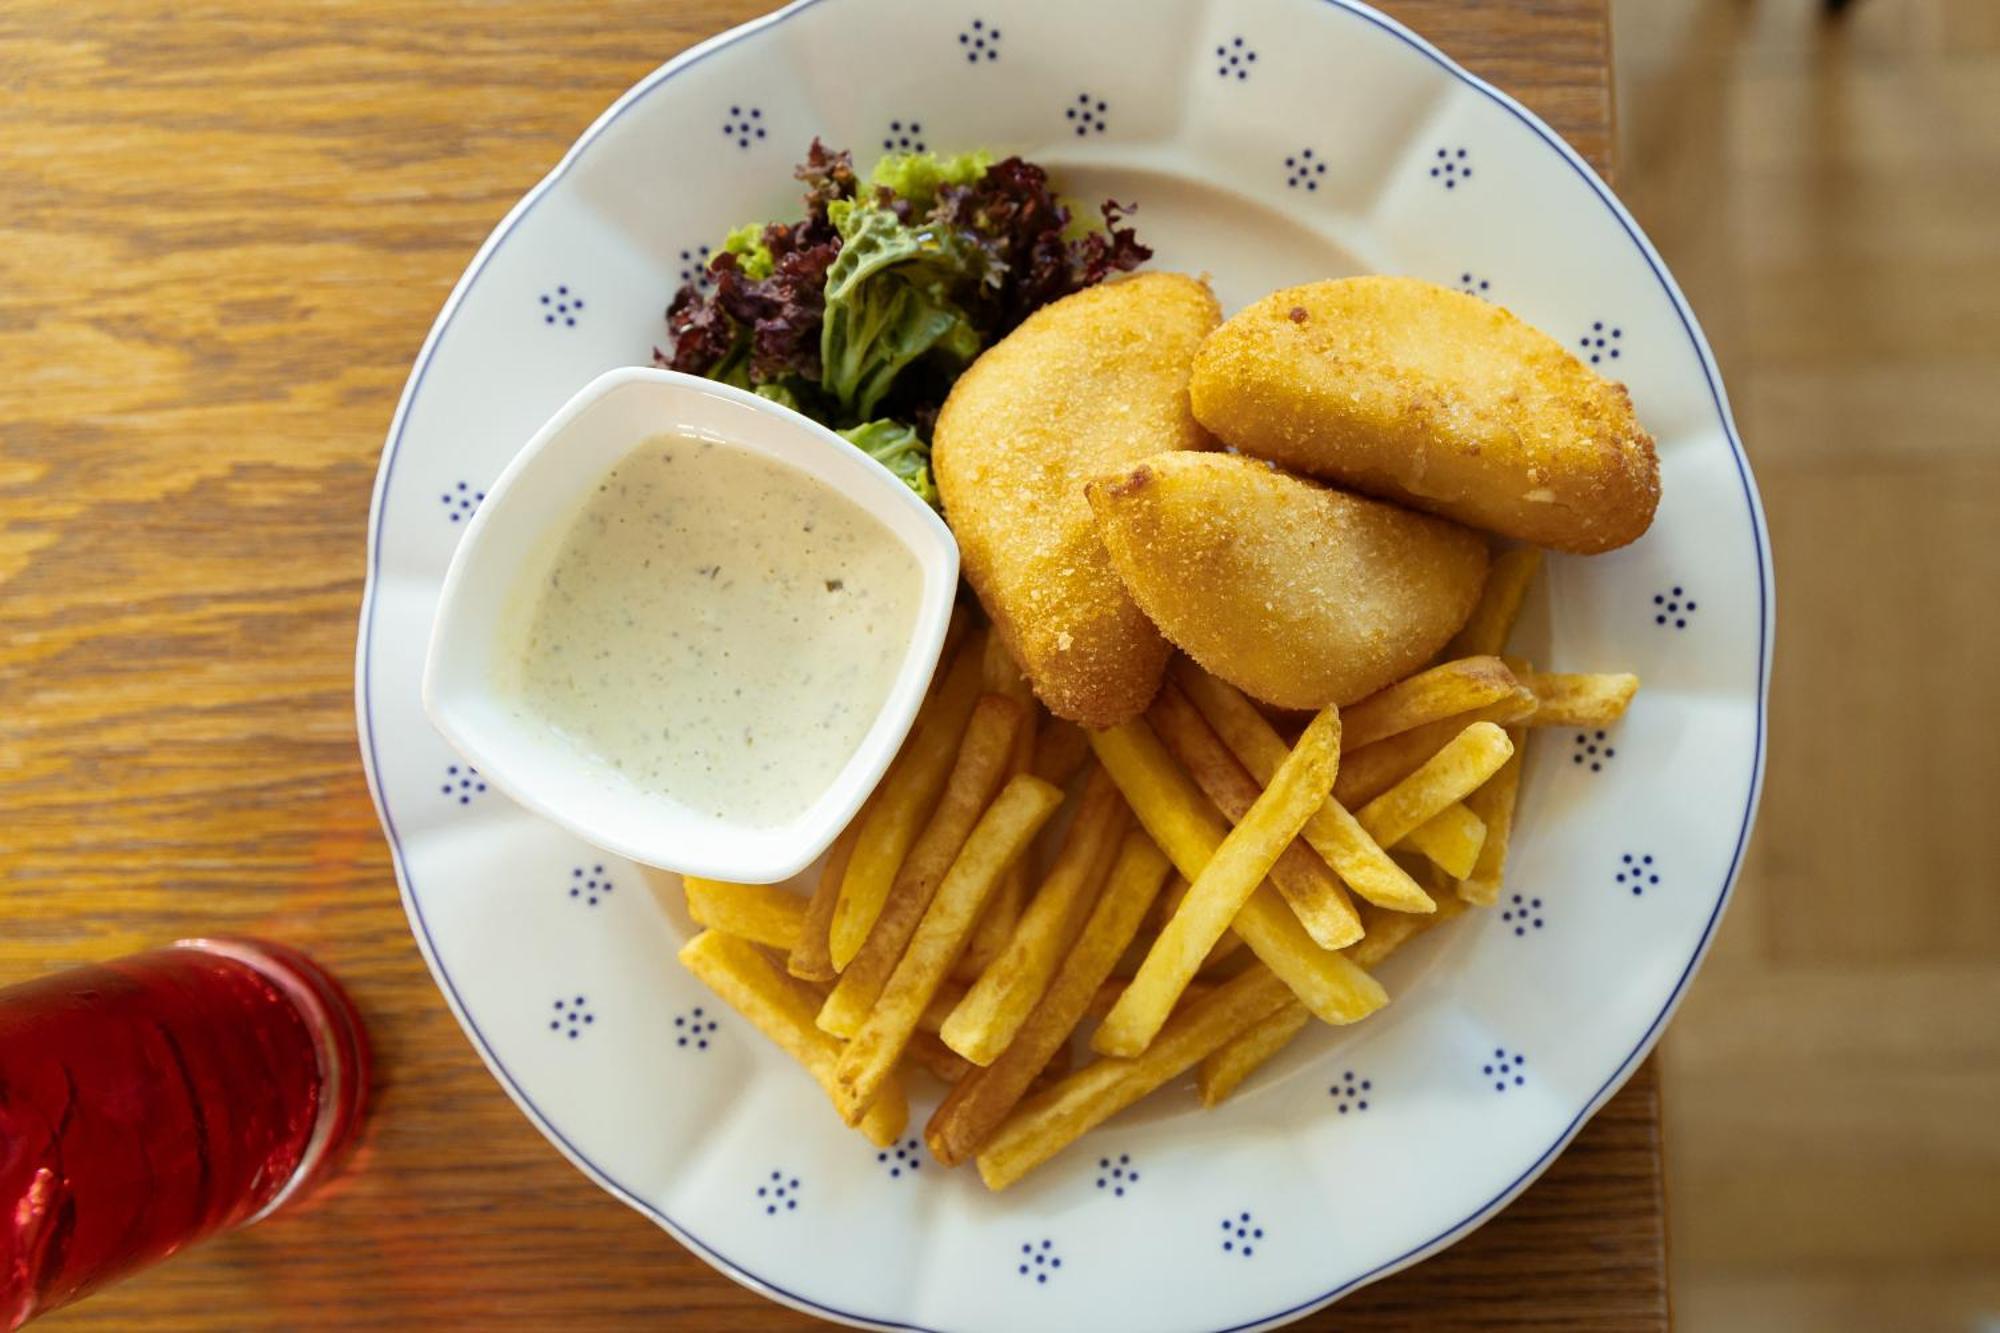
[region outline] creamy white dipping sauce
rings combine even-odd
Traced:
[[[828,788],[867,733],[892,687],[915,624],[923,577],[916,557],[879,521],[815,478],[743,449],[681,436],[659,436],[642,444],[612,470],[578,512],[542,585],[525,591],[535,602],[520,657],[519,703],[635,785],[731,822],[774,827],[801,813]]]

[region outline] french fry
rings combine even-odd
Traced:
[[[1204,716],[1209,725],[1257,782],[1267,783],[1290,751],[1277,729],[1255,703],[1234,686],[1220,680],[1186,657],[1176,657],[1171,664],[1170,677]],[[1353,748],[1345,743],[1343,727],[1343,750]]]
[[[1519,786],[1526,730],[1518,727],[1507,730],[1514,751],[1493,777],[1466,797],[1464,805],[1484,821],[1486,833],[1472,869],[1458,880],[1457,895],[1474,906],[1489,906],[1496,902],[1501,891]]]
[[[1112,975],[1122,985],[1138,974],[1138,967],[1152,951],[1152,942],[1160,938],[1160,926],[1164,920],[1160,915],[1160,904],[1167,900],[1163,892],[1155,902],[1152,914],[1134,937],[1124,953],[1112,967]],[[1187,882],[1176,875],[1168,887],[1169,892],[1177,885],[1185,887]]]
[[[1093,1036],[1093,1049],[1109,1056],[1136,1056],[1150,1044],[1212,947],[1224,933],[1331,788],[1338,757],[1341,730],[1338,710],[1328,707],[1314,718],[1270,782],[1192,880],[1190,889],[1125,992]]]
[[[1024,675],[1000,635],[988,634],[983,642],[981,663],[982,678],[986,692],[1003,694],[1029,707],[1034,701],[1032,691]]]
[[[1352,809],[1368,802],[1413,772],[1473,722],[1488,721],[1505,726],[1533,718],[1538,706],[1532,691],[1522,684],[1508,698],[1455,717],[1442,719],[1387,738],[1364,747],[1344,749],[1334,794],[1336,800]]]
[[[1476,722],[1465,729],[1406,779],[1355,812],[1358,821],[1380,845],[1392,846],[1489,779],[1514,751],[1503,729],[1490,722]]]
[[[1129,978],[1119,978],[1114,976],[1100,984],[1090,1000],[1085,1012],[1090,1017],[1101,1020],[1111,1009],[1129,982]],[[1183,992],[1181,1002],[1183,1006],[1213,991],[1218,982],[1196,978]]]
[[[1183,876],[1192,882],[1227,835],[1228,825],[1180,768],[1146,723],[1135,721],[1089,734],[1092,748],[1102,766],[1119,788],[1136,818]]]
[[[1313,942],[1281,899],[1266,886],[1254,893],[1237,918],[1234,926],[1259,961],[1280,977],[1317,1019],[1337,1026],[1356,1022],[1386,1005],[1389,997],[1380,984],[1338,952],[1324,950]]]
[[[1407,914],[1375,909],[1366,913],[1367,933],[1361,942],[1347,950],[1347,956],[1359,966],[1372,971],[1410,939],[1442,922],[1460,915],[1467,905],[1453,895],[1440,891],[1435,912],[1431,914]]]
[[[1260,794],[1260,787],[1203,718],[1197,707],[1170,681],[1162,687],[1147,715],[1156,734],[1223,815],[1234,823],[1243,820]],[[1343,887],[1327,865],[1299,841],[1288,843],[1270,869],[1270,882],[1286,900],[1314,940],[1324,948],[1339,949],[1361,937],[1361,921]]]
[[[1447,806],[1407,835],[1397,846],[1421,853],[1453,879],[1461,878],[1475,867],[1487,836],[1486,824],[1470,808],[1467,799]]]
[[[990,1189],[1001,1190],[1051,1158],[1090,1129],[1187,1070],[1237,1034],[1281,1008],[1290,998],[1285,984],[1266,968],[1252,968],[1175,1017],[1143,1054],[1130,1058],[1105,1058],[1078,1070],[1019,1107],[999,1128],[975,1159],[982,1178]]]
[[[1196,879],[1227,835],[1227,824],[1182,771],[1145,723],[1136,721],[1091,734],[1092,748],[1125,796],[1136,817],[1185,878]],[[1334,1024],[1353,1022],[1387,1002],[1381,987],[1338,952],[1321,949],[1310,937],[1275,891],[1260,887],[1238,913],[1233,928],[1254,953],[1293,990],[1318,1019]]]
[[[1546,673],[1534,672],[1522,681],[1536,696],[1538,706],[1530,721],[1533,726],[1603,726],[1620,719],[1639,687],[1639,677],[1628,673]]]
[[[1050,717],[1044,720],[1037,733],[1034,759],[1031,770],[1039,777],[1058,786],[1065,786],[1091,757],[1087,734],[1076,723]]]
[[[985,906],[965,949],[954,966],[953,978],[966,986],[977,980],[1004,949],[1018,923],[1025,899],[1024,882],[1020,875],[1021,866],[1018,862],[997,887]]]
[[[1053,1082],[1067,1075],[1074,1066],[1073,1045],[1066,1041],[1059,1045],[1037,1076],[1036,1082],[1031,1085],[1031,1092],[1046,1082]]]
[[[1488,655],[1445,662],[1401,680],[1356,703],[1343,712],[1343,749],[1353,750],[1427,724],[1454,717],[1512,698],[1521,683],[1497,656]]]
[[[935,813],[905,860],[862,948],[854,955],[820,1013],[819,1026],[838,1036],[850,1037],[858,1032],[937,890],[973,829],[1003,782],[1015,732],[1021,721],[1021,706],[1003,696],[987,694],[977,701]]]
[[[892,1073],[923,1013],[968,941],[982,908],[1008,869],[1064,799],[1061,790],[1027,773],[1010,779],[978,821],[929,904],[872,1010],[842,1053],[835,1073],[836,1102],[848,1124],[858,1123]]]
[[[1359,896],[1377,905],[1403,911],[1429,911],[1433,905],[1431,897],[1394,862],[1345,807],[1329,798],[1308,822],[1303,837]]]
[[[802,994],[810,997],[816,1011],[818,1004],[823,1002],[825,995],[831,990],[831,983],[805,978],[793,978],[795,988]]]
[[[991,1064],[972,1073],[955,1086],[928,1122],[924,1136],[933,1154],[949,1167],[966,1158],[979,1148],[1024,1095],[1032,1081],[1067,1042],[1156,898],[1169,868],[1167,859],[1144,833],[1133,831],[1125,835],[1104,887],[1069,952],[1012,1041]]]
[[[1497,774],[1468,798],[1466,804],[1487,823],[1487,836],[1472,871],[1458,879],[1457,896],[1475,906],[1490,906],[1497,900],[1502,887],[1522,769],[1527,732],[1524,727],[1508,727],[1508,735],[1516,751]],[[1518,677],[1532,672],[1528,662],[1511,656],[1505,662]]]
[[[872,796],[831,846],[814,890],[807,903],[796,942],[787,961],[787,971],[797,979],[818,982],[831,982],[837,975],[830,953],[830,929],[842,882],[864,823],[873,804]]]
[[[1236,1036],[1204,1058],[1196,1068],[1196,1088],[1198,1097],[1204,1107],[1212,1107],[1227,1099],[1246,1078],[1298,1035],[1311,1019],[1310,1013],[1294,998],[1285,1005]]]
[[[1009,870],[988,903],[954,974],[968,984],[979,976],[1004,949],[1015,928],[1025,901],[1030,858],[1022,857]],[[1024,721],[1017,733],[1008,777],[1030,771],[1034,754],[1040,709],[1030,686],[998,634],[988,635],[983,666],[987,691],[1006,695],[1022,705]]]
[[[1232,928],[1212,949],[1197,973],[1198,978],[1217,979],[1235,975],[1245,962],[1255,958],[1246,949],[1239,934]],[[1114,968],[1112,975],[1119,990],[1131,981],[1157,937],[1158,929],[1149,926],[1143,928]],[[1101,1018],[1110,1007],[1107,1001],[1101,1011],[1094,1009],[1093,1016]],[[1176,874],[1170,887],[1177,883],[1184,889],[1187,882]]]
[[[1153,939],[1177,910],[1190,885],[1187,879],[1176,872],[1158,899],[1149,926],[1134,943],[1139,952],[1136,957],[1129,957],[1130,967],[1121,966],[1115,974],[1127,978],[1136,973],[1138,965],[1151,947]],[[1242,937],[1232,929],[1219,939],[1204,962],[1201,972],[1212,972],[1226,960],[1239,954],[1243,947]]]
[[[912,1033],[904,1053],[909,1061],[945,1083],[955,1083],[967,1075],[973,1068],[971,1064],[945,1046],[934,1033],[919,1030]]]
[[[967,994],[965,988],[948,979],[938,990],[924,1010],[919,1022],[919,1030],[938,1034],[951,1013]]]
[[[955,602],[949,618],[946,633],[938,658],[940,662],[951,663],[973,629],[974,617],[963,602]],[[942,685],[942,676],[934,679],[929,693],[935,694]]]
[[[831,1097],[835,1087],[834,1074],[841,1052],[840,1043],[814,1026],[812,991],[784,973],[750,943],[711,929],[694,936],[679,952],[680,961],[723,1000],[807,1069]],[[907,1102],[899,1082],[886,1080],[858,1127],[877,1147],[889,1147],[899,1139],[907,1125]]]
[[[1524,546],[1509,549],[1494,556],[1478,603],[1465,625],[1446,648],[1444,655],[1446,659],[1502,653],[1506,646],[1530,585],[1541,564],[1540,548]]]
[[[908,739],[870,802],[844,875],[829,930],[829,955],[835,971],[844,971],[866,941],[905,860],[937,808],[974,707],[980,697],[982,655],[976,635],[959,652],[932,695],[922,707]]]
[[[1112,868],[1129,817],[1117,789],[1100,769],[1092,774],[1057,858],[999,957],[984,970],[939,1032],[946,1045],[976,1065],[987,1065],[1011,1042],[1072,944]]]
[[[1344,805],[1330,796],[1307,822],[1302,837],[1355,893],[1378,905],[1404,911],[1430,911],[1432,900],[1367,834]],[[1197,710],[1255,781],[1282,761],[1283,742],[1255,706],[1237,690],[1184,660],[1176,665],[1175,678]]]
[[[797,947],[807,907],[803,899],[779,886],[764,884],[734,884],[691,876],[682,878],[689,914],[697,924],[787,953]]]
[[[1236,975],[1256,959],[1254,952],[1243,945],[1242,937],[1233,928],[1209,953],[1197,973],[1197,978],[1213,981],[1225,980]],[[1200,982],[1190,983],[1190,990]]]

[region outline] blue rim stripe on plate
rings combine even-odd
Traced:
[[[598,1185],[643,1213],[736,1281],[805,1311],[853,1323],[927,1333],[922,1325],[832,1307],[784,1288],[740,1265],[625,1188],[581,1152],[536,1107],[493,1051],[440,961],[408,875],[400,838],[380,787],[369,678],[377,585],[381,576],[382,512],[409,411],[422,387],[432,356],[464,297],[509,234],[602,132],[652,92],[711,55],[829,0],[794,0],[791,5],[700,43],[658,68],[615,101],[571,146],[556,167],[519,201],[488,237],[448,299],[421,350],[392,423],[371,504],[368,581],[361,613],[356,688],[365,776],[388,840],[404,904],[428,967],[485,1064],[538,1129]],[[1232,1333],[1287,1322],[1444,1249],[1489,1219],[1536,1179],[1649,1053],[1713,940],[1716,925],[1734,889],[1759,800],[1764,769],[1771,640],[1775,628],[1770,549],[1757,493],[1710,349],[1663,262],[1610,189],[1565,141],[1518,101],[1466,70],[1412,30],[1355,0],[1323,0],[1333,7],[1387,33],[1509,113],[1558,154],[1582,178],[1633,243],[1666,294],[1694,350],[1736,465],[1756,546],[1759,604],[1755,743],[1749,784],[1734,852],[1700,940],[1661,1010],[1626,1057],[1549,1145],[1515,1180],[1450,1228],[1318,1296],[1216,1331]]]

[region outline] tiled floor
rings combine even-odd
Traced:
[[[1733,912],[1665,1047],[1674,1291],[1680,1326],[1691,1330],[2000,1328],[2000,420],[2000,0],[1855,0],[1845,19],[1829,24],[1810,0],[1615,0],[1621,188],[1688,290],[1716,345],[1763,491],[1776,549],[1779,618],[1768,779],[1757,841]]]

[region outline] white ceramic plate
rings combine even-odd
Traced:
[[[1546,126],[1397,24],[1342,0],[896,3],[892,0],[807,0],[686,52],[624,95],[502,223],[471,263],[418,358],[382,457],[357,670],[362,747],[416,935],[448,999],[496,1076],[539,1127],[590,1176],[729,1274],[803,1309],[854,1323],[923,1328],[1237,1328],[1282,1322],[1446,1246],[1492,1215],[1542,1170],[1649,1050],[1707,946],[1738,870],[1759,787],[1773,610],[1763,519],[1709,350],[1664,265],[1608,190]],[[1533,657],[1563,669],[1635,669],[1646,685],[1626,720],[1604,733],[1536,734],[1504,903],[1426,936],[1383,973],[1396,1002],[1354,1029],[1313,1031],[1212,1114],[1174,1091],[1151,1098],[1004,1195],[907,1149],[882,1155],[836,1123],[819,1089],[671,960],[689,924],[634,868],[588,847],[490,792],[424,721],[418,695],[423,648],[448,557],[486,483],[570,393],[606,368],[646,361],[672,290],[730,225],[797,212],[791,168],[815,133],[867,160],[886,145],[1019,150],[1055,169],[1073,200],[1132,199],[1157,267],[1209,272],[1228,309],[1285,283],[1363,271],[1420,274],[1506,304],[1627,384],[1662,454],[1664,497],[1653,532],[1629,549],[1594,559],[1557,558],[1523,628]]]

